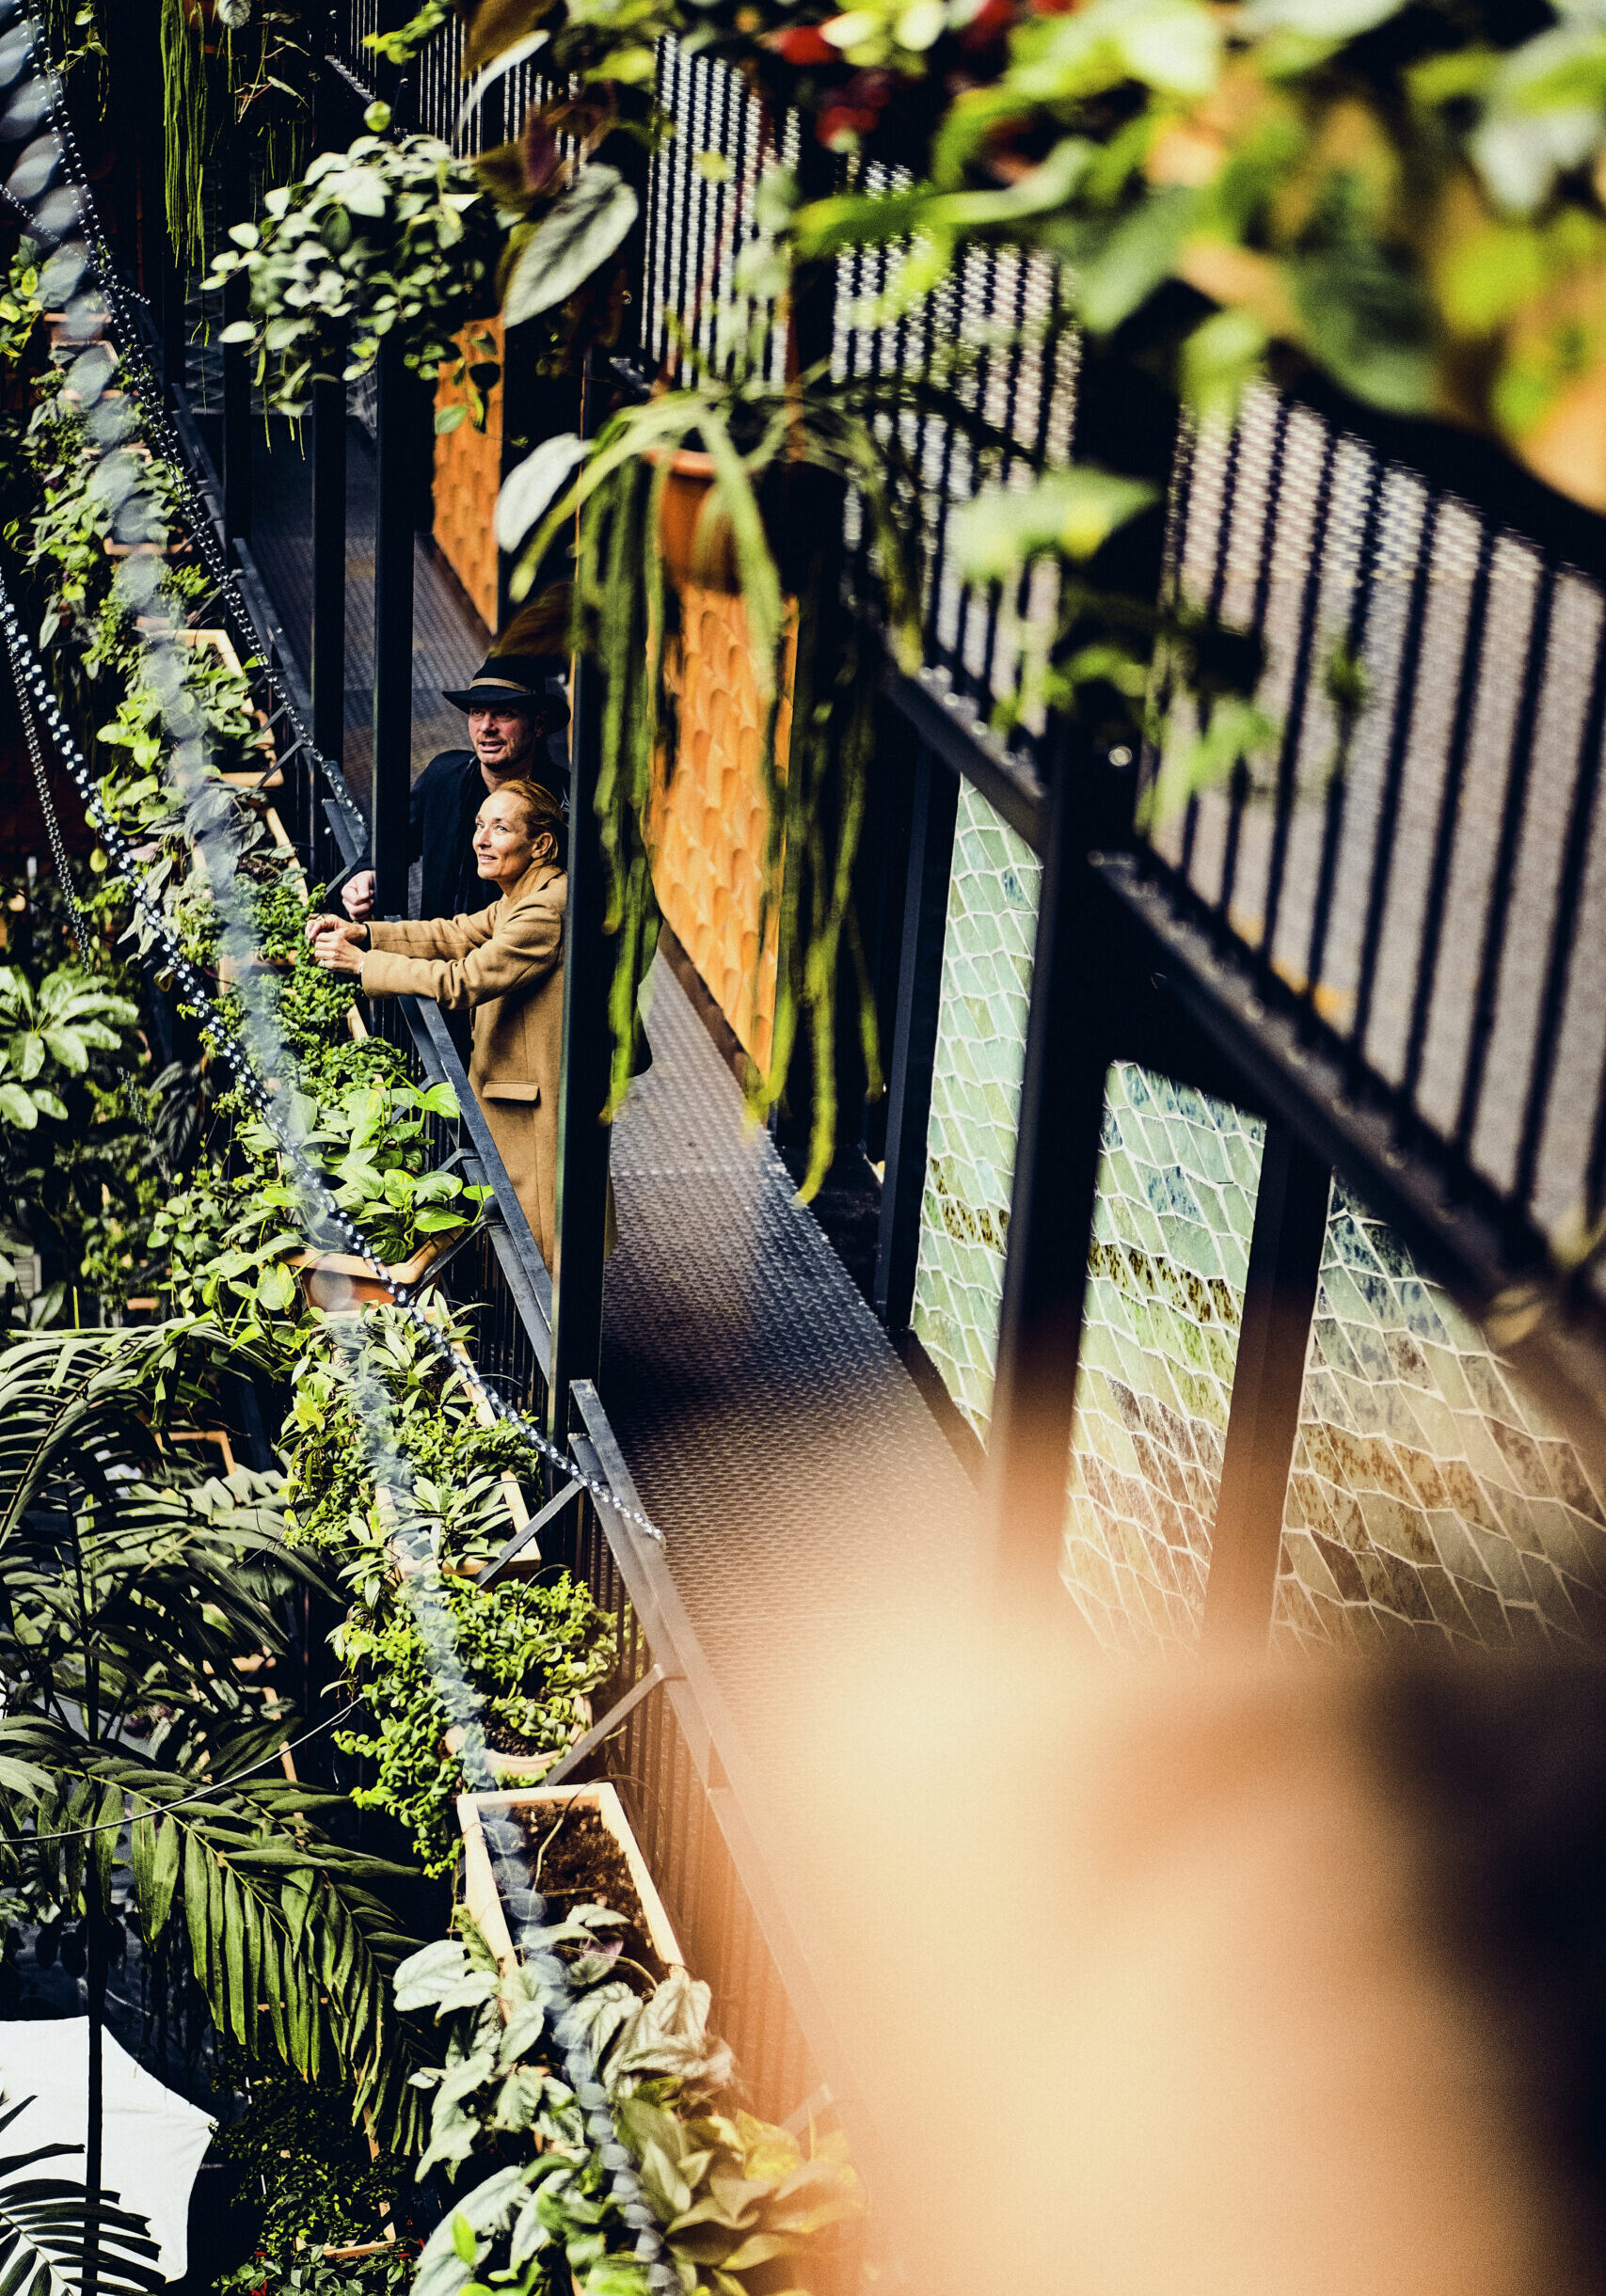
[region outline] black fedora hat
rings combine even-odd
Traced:
[[[478,669],[468,688],[443,690],[443,698],[464,711],[482,708],[539,707],[549,714],[552,731],[568,722],[568,705],[561,690],[552,690],[549,681],[563,679],[568,666],[562,656],[492,652]]]

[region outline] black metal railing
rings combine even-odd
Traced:
[[[828,2123],[845,2108],[851,2123],[851,2085],[803,1945],[762,1847],[762,1797],[747,1774],[746,1756],[659,1546],[639,1526],[580,1492],[544,1540],[547,1558],[568,1562],[616,1623],[616,1694],[657,1668],[657,1683],[600,1750],[600,1773],[616,1782],[695,1972],[712,1987],[720,2028],[737,2051],[741,2095],[754,2110],[780,2121]],[[546,1417],[551,1284],[439,1007],[407,996],[371,1004],[371,1025],[401,1049],[413,1082],[451,1084],[462,1115],[430,1119],[432,1153],[494,1191],[478,1230],[453,1254],[439,1279],[442,1295],[471,1328],[475,1364],[493,1391],[538,1422]],[[305,866],[319,876],[358,860],[361,837],[329,765],[304,744],[284,753],[276,800]],[[584,1430],[570,1445],[578,1465],[613,1492],[624,1508],[644,1512],[596,1389],[585,1382],[576,1395]],[[248,578],[226,603],[241,655],[262,666],[278,659],[277,625],[264,594]],[[263,709],[276,699],[258,668]],[[868,2150],[869,2131],[852,2128],[856,2147]]]
[[[1606,1193],[1606,939],[1598,930],[1606,831],[1597,801],[1606,695],[1598,523],[1579,517],[1555,534],[1488,491],[1470,454],[1459,476],[1414,468],[1432,442],[1378,444],[1375,425],[1260,390],[1232,433],[1183,434],[1174,467],[1158,451],[1151,474],[1172,500],[1170,581],[1266,642],[1264,753],[1107,847],[1078,784],[1110,769],[1030,712],[1000,740],[986,735],[987,712],[1018,696],[1027,639],[1053,616],[1052,575],[1008,599],[966,586],[951,563],[950,510],[985,482],[1088,451],[1099,416],[1046,260],[1000,247],[970,250],[942,287],[893,309],[901,249],[845,256],[837,271],[833,350],[838,372],[913,373],[955,340],[973,352],[962,383],[1004,446],[990,458],[931,415],[896,417],[924,481],[929,554],[925,675],[894,690],[926,753],[976,782],[1041,851],[1047,849],[1021,1134],[1010,1270],[1039,1255],[1031,1286],[1007,1283],[996,1428],[1055,1294],[1079,1304],[1096,1159],[1089,1145],[1073,1184],[1089,1201],[1043,1227],[1027,1199],[1068,1196],[1063,1120],[1067,1096],[1038,1088],[1084,1058],[1092,1073],[1078,1101],[1094,1145],[1105,1059],[1126,1052],[1087,1022],[1097,955],[1074,941],[1090,889],[1105,888],[1146,935],[1128,972],[1147,983],[1160,973],[1242,1082],[1242,1098],[1279,1116],[1476,1300],[1589,1233]],[[778,2112],[795,2080],[837,2080],[834,2041],[768,1874],[738,1744],[659,1558],[605,1509],[571,1531],[577,1564],[617,1615],[628,1672],[661,1664],[668,1678],[631,1717],[612,1757],[701,1974],[762,1966],[744,2057],[755,2098]],[[688,342],[711,356],[714,315],[753,223],[751,188],[767,151],[801,152],[797,122],[768,120],[735,72],[662,42],[657,93],[678,131],[655,153],[648,181],[639,357],[660,372]],[[477,1306],[484,1368],[515,1399],[539,1396],[549,1338],[545,1272],[499,1187],[501,1215],[450,1273],[452,1297]],[[454,45],[407,74],[401,118],[452,139],[462,97]],[[349,91],[390,93],[360,37],[376,24],[377,0],[346,0],[336,52]],[[525,64],[459,142],[513,135],[545,83]],[[623,1499],[600,1405],[584,1405],[576,1456],[600,1459]],[[459,1076],[426,1013],[405,1016],[421,1064]],[[296,834],[330,834],[325,787],[309,783]],[[1044,1546],[1063,1523],[1063,1462],[1044,1477]],[[1181,761],[1180,738],[1141,768],[1151,793]],[[1051,1366],[1068,1429],[1074,1346]],[[749,2015],[720,1982],[722,2017]],[[923,1117],[908,1152],[924,1160]]]
[[[1264,390],[1253,392],[1235,429],[1193,439],[1183,472],[1175,569],[1185,595],[1262,636],[1269,661],[1261,695],[1275,730],[1263,753],[1160,815],[1140,862],[1153,883],[1250,972],[1265,1003],[1295,1014],[1306,1045],[1329,1056],[1350,1098],[1369,1100],[1386,1121],[1392,1154],[1430,1160],[1447,1191],[1503,1216],[1519,1252],[1526,1230],[1564,1256],[1598,1220],[1606,1177],[1606,953],[1593,911],[1606,839],[1596,803],[1606,728],[1606,598],[1595,577],[1311,408]],[[1150,787],[1164,793],[1168,759],[1150,757]]]

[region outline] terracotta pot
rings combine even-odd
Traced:
[[[710,506],[715,469],[711,454],[684,448],[669,454],[669,473],[660,505],[659,547],[669,578],[680,589],[693,587],[729,597],[741,594],[736,542],[727,513]],[[839,532],[844,491],[833,475],[803,461],[787,458],[774,461],[760,474],[755,490],[764,529],[786,594],[792,597],[807,585],[809,562],[819,542],[833,530]]]
[[[287,1263],[296,1270],[309,1305],[336,1312],[388,1302],[391,1291],[374,1274],[365,1260],[354,1255],[309,1250],[293,1256]],[[449,1235],[433,1237],[403,1263],[382,1263],[392,1286],[417,1287],[459,1231],[451,1231]]]
[[[680,450],[672,453],[660,508],[659,547],[667,574],[679,589],[695,585],[726,595],[739,594],[740,586],[735,541],[727,515],[709,506],[716,471],[712,455],[699,451]]]

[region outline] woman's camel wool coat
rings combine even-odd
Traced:
[[[408,994],[435,999],[447,1009],[471,1010],[472,1046],[469,1074],[514,1188],[549,1270],[554,1249],[558,1092],[562,1060],[563,945],[567,874],[552,863],[533,863],[509,893],[478,913],[445,919],[373,923],[361,972],[361,988],[372,996]]]

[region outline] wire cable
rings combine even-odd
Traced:
[[[256,1763],[193,1793],[129,1816],[125,1814],[87,1827],[45,1834],[15,1837],[18,1845],[39,1847],[82,1839],[131,1826],[217,1797],[317,1737],[357,1710],[358,1702],[353,1701],[295,1738],[283,1743]],[[124,1786],[121,1791],[135,1795],[141,1790],[136,1786]]]

